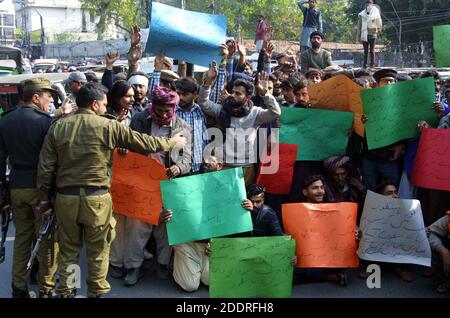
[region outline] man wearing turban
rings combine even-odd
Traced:
[[[171,179],[189,173],[191,169],[191,139],[190,126],[180,118],[176,116],[175,108],[179,101],[179,95],[175,92],[163,87],[157,86],[152,93],[152,100],[147,109],[134,115],[131,121],[130,128],[136,131],[147,134],[151,136],[172,136],[180,133],[187,138],[187,142],[183,149],[176,149],[176,151],[155,153],[149,155],[154,159],[158,161],[166,167],[166,175]],[[157,260],[158,264],[157,271],[158,275],[162,278],[168,277],[169,273],[169,264],[172,253],[172,249],[168,243],[166,225],[160,221],[160,225],[156,226],[139,221],[136,221],[134,227],[127,232],[128,240],[133,242],[132,247],[128,248],[123,259],[123,264],[111,262],[110,273],[115,272],[114,277],[121,278],[126,273],[124,280],[126,286],[134,286],[143,275],[144,249],[148,240],[152,234],[155,239],[157,250]]]
[[[350,158],[346,156],[335,156],[325,159],[323,163],[326,174],[326,193],[328,202],[354,202],[358,203],[359,210],[361,210],[364,200],[366,190],[359,177],[350,164]]]

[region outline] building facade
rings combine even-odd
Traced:
[[[19,46],[32,58],[46,57],[45,46],[51,43],[72,42],[96,40],[97,36],[96,29],[96,24],[99,18],[91,15],[88,11],[81,8],[81,2],[78,0],[15,0],[16,22],[17,28],[21,29],[23,33]],[[122,33],[115,26],[111,26],[107,29],[105,38],[118,39],[122,37]]]
[[[0,45],[7,45],[12,46],[15,42],[15,11],[14,6],[12,0],[2,0],[0,3]]]

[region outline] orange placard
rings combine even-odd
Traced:
[[[354,122],[354,129],[356,133],[362,137],[364,137],[364,125],[361,121],[361,117],[363,113],[362,100],[361,102],[360,91],[364,89],[364,88],[355,83],[346,76],[344,75],[339,75],[317,84],[312,84],[308,86],[308,92],[310,97],[310,101],[313,107],[315,108],[340,111],[347,111],[355,113]]]
[[[357,256],[357,243],[355,238],[357,211],[357,203],[343,203],[316,204],[304,203],[284,204],[282,207],[282,216],[285,232],[295,238],[296,244],[297,266],[303,268],[351,268],[359,266],[359,260]]]
[[[160,163],[153,159],[131,152],[124,156],[118,154],[116,150],[114,154],[113,175],[112,185],[110,189],[114,207],[114,211],[123,215],[143,221],[150,224],[158,225],[160,213],[162,206],[162,200],[160,188],[160,180],[167,180],[165,169]]]

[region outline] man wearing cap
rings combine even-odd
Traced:
[[[355,80],[359,80],[360,84],[361,85],[365,88],[367,89],[371,88],[375,81],[373,77],[368,70],[362,69],[361,69],[354,72],[355,82],[359,83]]]
[[[403,143],[399,142],[392,145],[371,150],[368,149],[367,141],[365,138],[363,145],[361,172],[366,188],[372,191],[376,191],[377,186],[383,179],[392,180],[397,187],[399,186],[400,176],[400,159],[403,155],[406,146]],[[378,88],[394,84],[397,82],[397,72],[392,69],[382,69],[372,74],[377,83]],[[364,113],[361,119],[363,123],[366,123],[367,118]]]
[[[40,155],[37,177],[37,187],[41,192],[41,205],[47,204],[49,190],[55,187],[57,191],[55,203],[55,210],[58,222],[58,239],[60,247],[59,261],[60,277],[58,291],[62,298],[75,297],[76,287],[72,280],[73,264],[78,264],[79,255],[83,243],[86,248],[88,264],[87,283],[88,297],[100,297],[111,289],[106,279],[108,268],[110,246],[115,236],[115,221],[112,215],[113,210],[111,196],[108,190],[111,185],[113,152],[116,147],[125,148],[145,155],[161,151],[169,151],[175,147],[184,147],[187,139],[177,134],[170,138],[149,136],[136,132],[117,121],[100,116],[105,114],[107,102],[106,88],[96,83],[89,83],[81,88],[77,96],[78,109],[75,114],[53,124],[46,135]]]
[[[317,84],[321,82],[322,82],[322,72],[319,70],[314,68],[310,68],[305,74],[305,76],[308,82],[308,84]]]
[[[87,83],[87,81],[86,76],[81,72],[78,71],[70,73],[69,77],[65,80],[63,82],[69,89],[71,93],[72,94],[68,96],[75,99],[76,95],[79,91],[82,86]]]
[[[397,75],[398,75],[397,71],[396,71],[392,69],[381,69],[373,74],[373,78],[376,80],[378,88],[379,87],[381,87],[394,84],[397,82]]]
[[[22,104],[12,110],[5,112],[0,120],[0,167],[1,187],[7,187],[6,178],[6,162],[8,158],[11,169],[9,184],[14,221],[16,230],[14,245],[12,282],[12,297],[17,298],[28,298],[28,274],[26,267],[34,240],[37,236],[43,217],[35,212],[34,207],[39,203],[40,193],[36,186],[36,179],[39,154],[46,134],[52,122],[52,118],[49,113],[49,104],[53,101],[51,84],[49,80],[42,78],[33,78],[21,82],[22,92]],[[50,235],[43,240],[38,256],[39,264],[39,280],[40,296],[45,297],[50,295],[55,286],[55,275],[56,269],[54,236]]]
[[[369,48],[370,46],[370,67],[374,68],[375,60],[375,44],[377,35],[380,31],[382,27],[382,20],[378,8],[374,6],[372,0],[366,0],[365,3],[365,9],[358,14],[358,19],[357,34],[358,39],[363,43],[364,53],[364,57],[363,68],[367,68],[367,62],[368,58]]]
[[[311,32],[310,38],[312,47],[305,51],[301,53],[301,68],[302,72],[305,72],[311,68],[322,70],[330,66],[332,66],[332,62],[331,53],[321,48],[321,44],[323,43],[324,37],[322,33],[318,31]]]
[[[77,110],[76,99],[77,94],[81,87],[87,83],[86,77],[83,72],[76,71],[70,73],[69,77],[62,83],[69,89],[70,93],[65,99],[61,107],[56,110],[53,114],[57,117],[64,115],[69,115],[67,114],[73,113]]]
[[[316,9],[317,5],[317,0],[310,0],[305,2],[298,2],[298,8],[302,11],[303,15],[303,24],[300,42],[301,53],[306,51],[313,46],[311,46],[310,36],[312,32],[316,31],[323,32],[322,13]],[[309,8],[305,8],[304,4],[308,4]]]

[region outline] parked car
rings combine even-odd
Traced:
[[[27,73],[31,73],[30,64],[24,59],[22,51],[18,48],[5,46],[0,46],[0,54],[1,70],[3,70],[2,75],[21,74]]]
[[[56,70],[58,66],[59,62],[59,60],[57,59],[36,59],[35,61],[34,59],[33,73],[35,73],[38,69],[42,69],[44,73],[45,72],[50,69]]]

